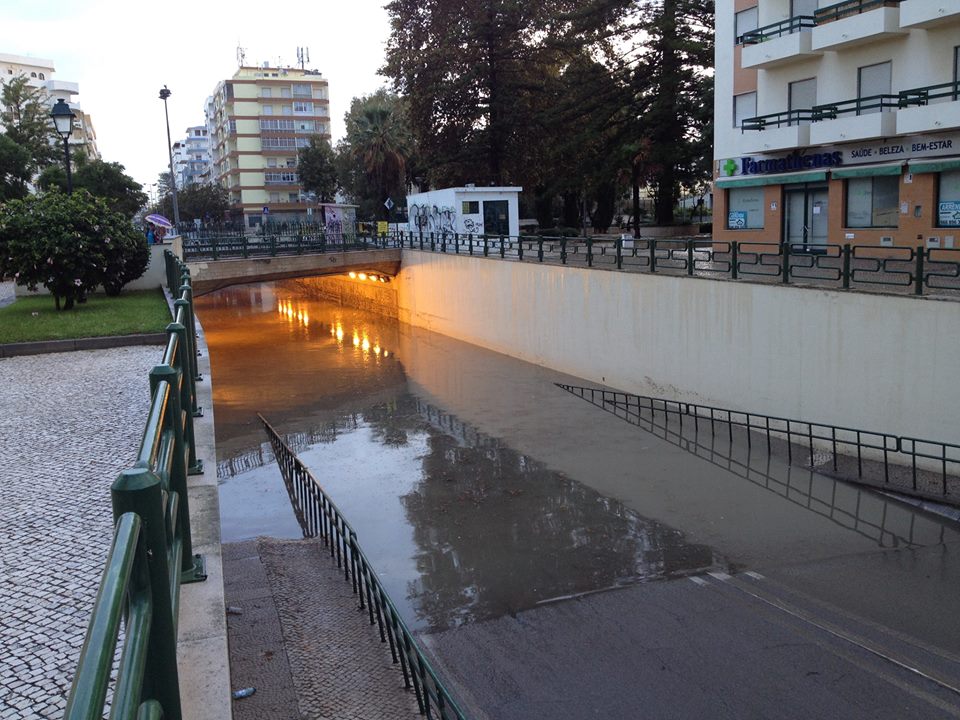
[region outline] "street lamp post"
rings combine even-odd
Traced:
[[[176,181],[173,162],[172,151],[172,147],[169,124],[169,117],[167,107],[167,100],[172,93],[165,85],[159,92],[159,96],[164,102],[166,125],[166,129],[168,141],[169,168],[170,174],[174,220],[174,224],[178,232],[180,221],[177,196]]]
[[[72,178],[69,147],[68,141],[73,129],[73,122],[76,116],[63,98],[60,98],[52,109],[51,114],[56,131],[63,139],[65,154],[65,158],[67,182],[67,190],[68,194],[72,194]]]

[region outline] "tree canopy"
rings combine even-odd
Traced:
[[[29,152],[4,134],[0,134],[0,202],[7,200],[23,198],[28,194],[27,184],[31,177],[31,169],[32,160]]]
[[[309,146],[300,149],[298,155],[298,170],[301,184],[305,190],[316,194],[321,202],[332,202],[340,185],[337,175],[335,160],[335,154],[328,140],[318,135],[310,136]]]
[[[33,173],[50,164],[57,156],[57,146],[50,144],[57,140],[49,117],[50,109],[48,104],[46,91],[42,88],[31,87],[27,78],[21,74],[6,81],[0,94],[0,121],[8,138],[28,152],[31,158],[30,167]]]
[[[178,209],[181,222],[188,222],[199,219],[203,222],[209,222],[218,223],[223,221],[229,209],[229,194],[227,190],[218,184],[193,184],[177,190]],[[174,217],[172,197],[172,192],[167,193],[161,196],[155,210],[172,221]]]
[[[84,189],[94,196],[108,200],[112,209],[131,219],[146,203],[148,199],[140,184],[126,174],[124,166],[118,163],[99,160],[88,160],[81,154],[77,159],[77,165],[72,178],[74,189]],[[45,190],[57,188],[65,193],[67,187],[66,176],[63,166],[56,164],[47,167],[41,174],[38,180],[38,185]]]

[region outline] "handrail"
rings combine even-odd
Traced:
[[[370,625],[378,625],[381,642],[389,644],[393,662],[400,665],[406,689],[414,689],[421,715],[442,720],[466,720],[466,716],[442,682],[386,592],[358,542],[356,533],[316,478],[289,447],[265,418],[257,413],[267,435],[305,537],[320,537],[328,548],[331,557],[343,571],[345,582],[351,583],[361,610],[366,609]]]
[[[899,107],[903,107],[928,105],[931,100],[946,98],[955,101],[960,99],[960,80],[952,82],[906,90],[899,92]]]
[[[833,103],[828,103],[817,105],[812,108],[814,122],[835,119],[839,116],[853,113],[858,116],[864,114],[868,111],[880,112],[890,109],[897,109],[901,107],[899,95],[884,94],[860,97]]]
[[[787,464],[794,464],[794,455],[801,453],[811,467],[815,467],[818,452],[825,449],[831,451],[833,471],[838,471],[841,457],[856,458],[856,476],[860,482],[922,497],[960,504],[960,486],[948,481],[960,477],[960,445],[943,442],[896,436],[892,434],[829,424],[788,418],[595,388],[555,383],[559,388],[599,406],[609,405],[638,415],[642,412],[677,417],[682,431],[685,416],[692,418],[695,431],[699,431],[701,421],[713,434],[718,423],[725,429],[732,442],[733,427],[745,429],[748,448],[755,440],[764,440],[769,453],[773,439],[786,442]],[[873,461],[882,467],[882,481],[871,477],[863,469]],[[897,466],[909,469],[909,486],[895,481]],[[918,459],[931,467],[937,463],[940,471],[926,470],[918,465]],[[940,492],[928,490],[935,482]]]
[[[816,23],[814,16],[796,16],[743,33],[738,40],[744,45],[753,44],[759,44],[768,40],[815,27]]]
[[[753,130],[764,131],[768,126],[777,127],[785,125],[789,126],[798,125],[805,122],[813,122],[815,112],[811,109],[795,109],[778,113],[774,113],[745,119],[741,124],[741,131]]]
[[[111,719],[161,718],[176,720],[182,718],[177,663],[177,622],[181,584],[207,579],[202,556],[193,554],[186,476],[202,472],[202,462],[197,459],[192,419],[202,413],[196,402],[197,363],[194,341],[195,326],[189,270],[167,250],[165,257],[166,280],[174,300],[172,320],[166,329],[169,336],[159,365],[149,373],[151,401],[135,466],[121,472],[110,488],[116,531],[96,599],[64,715],[68,720],[93,720],[102,718],[122,618],[125,626],[124,642],[112,705]]]
[[[902,0],[846,0],[833,5],[815,10],[816,25],[820,25],[862,13],[879,7],[899,5]]]

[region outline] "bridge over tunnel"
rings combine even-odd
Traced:
[[[234,285],[287,279],[346,274],[350,272],[389,279],[395,276],[400,270],[401,250],[397,248],[284,256],[194,261],[188,262],[195,296],[200,296]]]

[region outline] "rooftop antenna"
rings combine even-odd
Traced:
[[[245,49],[239,45],[238,41],[237,52],[237,59],[239,67],[243,67],[245,62]]]
[[[297,47],[297,62],[302,70],[304,70],[306,64],[309,64],[310,60],[308,47]]]

